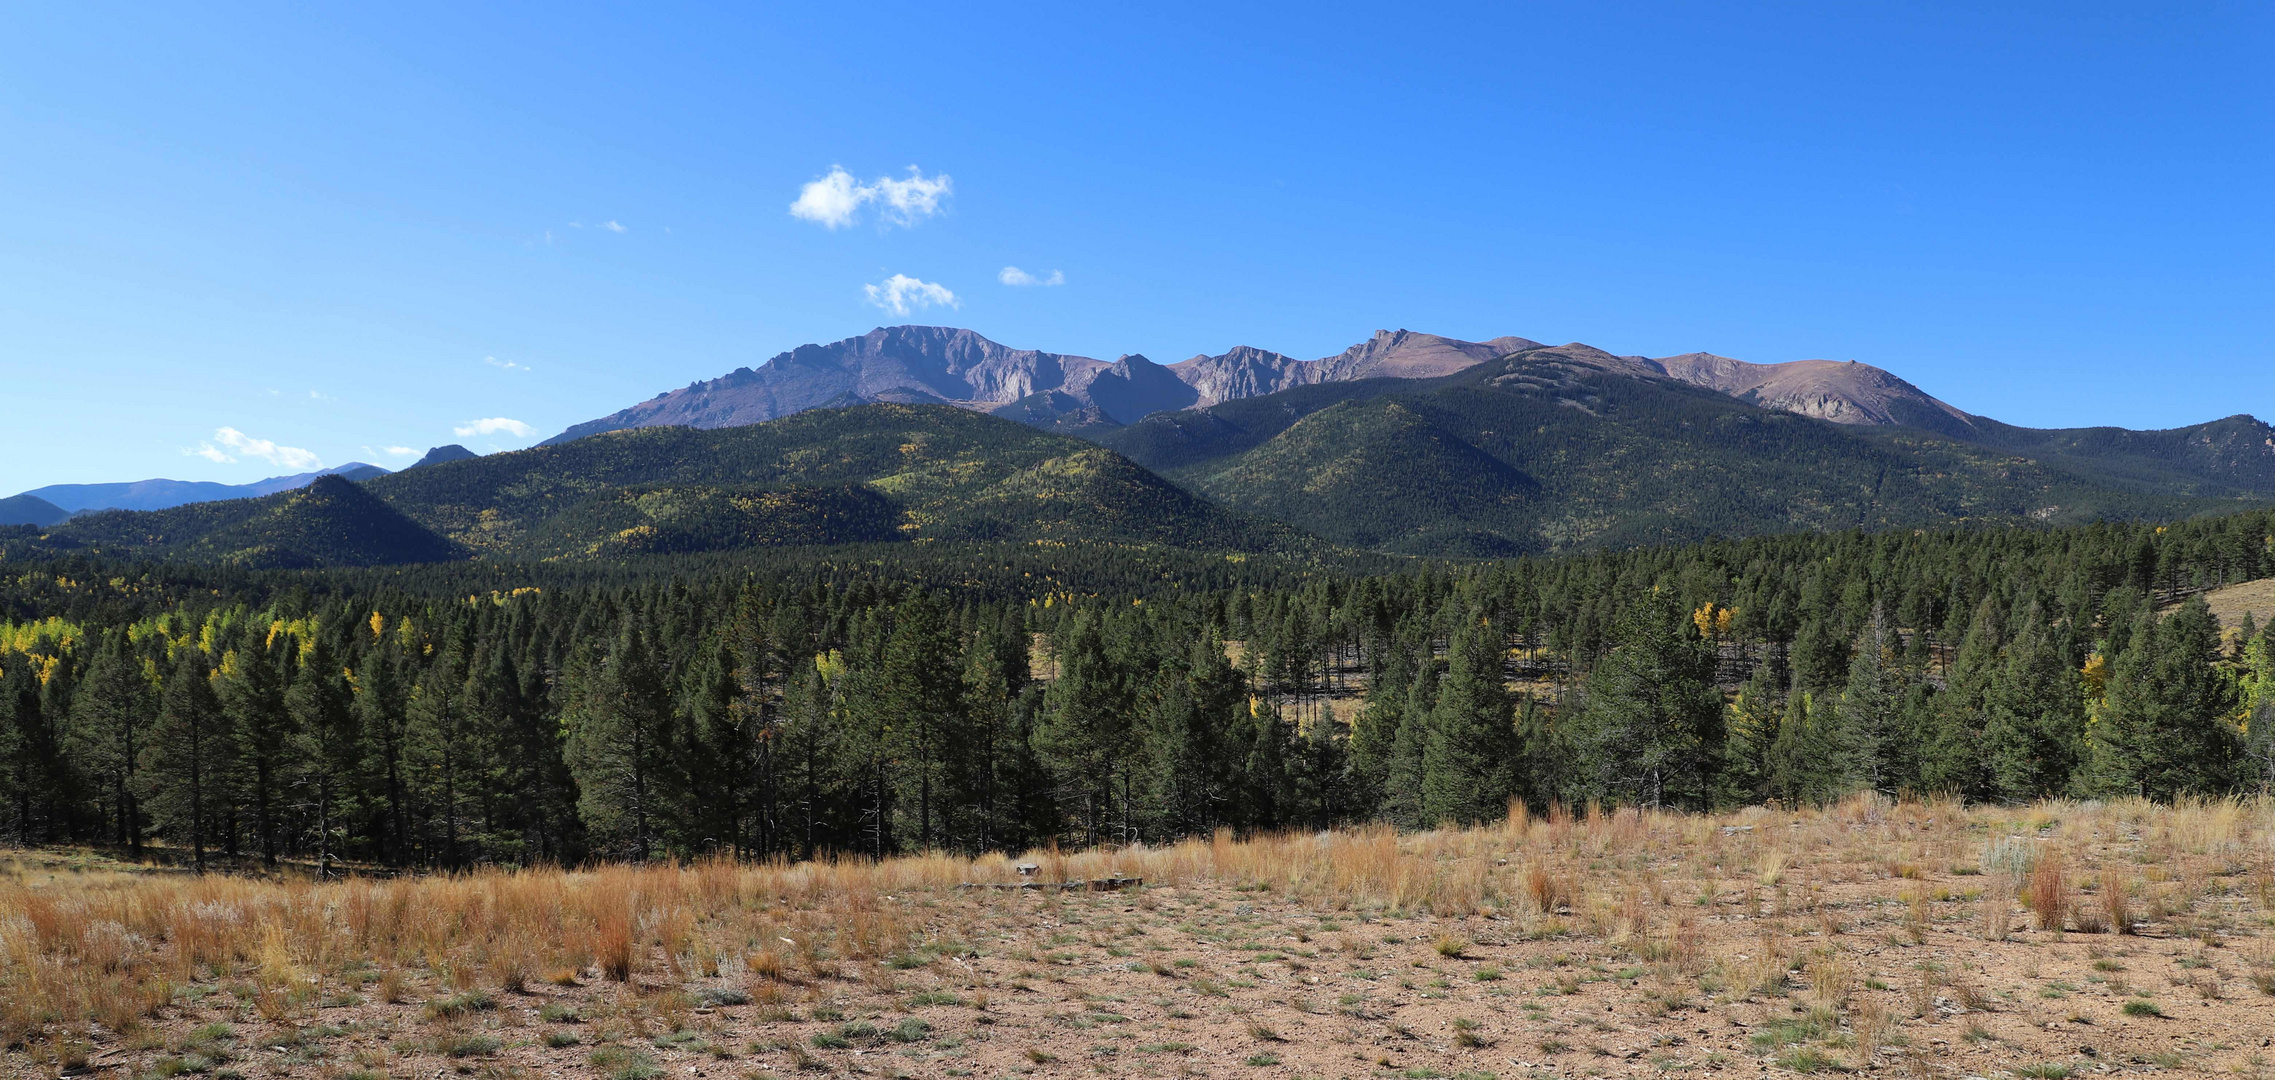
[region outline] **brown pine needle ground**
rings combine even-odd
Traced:
[[[1003,856],[764,866],[704,865],[312,882],[181,876],[60,852],[16,852],[0,883],[0,1074],[489,1077],[1172,1075],[1429,1079],[1890,1070],[1905,1076],[2069,1076],[2109,1070],[2265,1071],[2275,1035],[2275,805],[2264,801],[1966,808],[1865,798],[1822,811],[1570,815],[1403,836],[1377,829],[1034,858],[1048,880],[1143,876],[1145,887],[1111,892],[958,888],[1023,880]],[[2024,909],[2031,902],[2063,911],[2061,924]]]

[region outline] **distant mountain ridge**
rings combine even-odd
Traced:
[[[1083,356],[1008,348],[967,329],[896,325],[826,345],[806,345],[778,355],[761,365],[671,391],[603,418],[575,425],[545,443],[556,444],[607,431],[650,426],[732,427],[775,419],[809,409],[869,403],[949,404],[1062,430],[1127,425],[1150,415],[1324,382],[1380,377],[1414,378],[1442,376],[1538,343],[1513,337],[1475,343],[1408,331],[1383,331],[1335,356],[1309,361],[1247,346],[1164,365],[1136,353],[1109,362]]]
[[[389,470],[362,462],[351,462],[336,468],[269,478],[235,486],[213,482],[154,479],[127,483],[59,484],[33,489],[20,494],[36,497],[72,513],[106,509],[157,510],[201,502],[257,497],[306,487],[319,477],[336,476],[359,481],[389,474]]]
[[[1164,365],[1136,353],[1112,360],[1003,346],[968,329],[895,325],[826,345],[806,344],[761,364],[665,393],[605,417],[572,426],[546,443],[555,444],[606,431],[652,426],[728,427],[763,422],[810,409],[880,402],[949,404],[1067,433],[1088,434],[1136,423],[1150,415],[1198,408],[1315,385],[1371,379],[1441,378],[1496,359],[1548,346],[1516,335],[1471,342],[1407,330],[1385,330],[1331,357],[1308,361],[1246,344]],[[1757,364],[1702,352],[1659,358],[1618,355],[1575,342],[1559,349],[1614,374],[1679,381],[1768,408],[1850,425],[1919,427],[1960,438],[1982,438],[1980,420],[1885,370],[1867,364],[1818,360]]]

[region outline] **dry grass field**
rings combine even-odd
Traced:
[[[2214,616],[2225,627],[2231,629],[2239,627],[2245,615],[2250,614],[2257,623],[2264,624],[2275,617],[2275,579],[2261,579],[2228,586],[2205,593],[2205,598]]]
[[[1378,1078],[1823,1074],[1865,1070],[1917,1078],[2224,1072],[2256,1077],[2275,1069],[2275,803],[2052,805],[2005,809],[1864,799],[1820,811],[1694,816],[1621,810],[1402,836],[1375,830],[1031,857],[1032,879],[1003,856],[756,866],[723,863],[327,882],[184,876],[54,852],[15,852],[0,879],[0,1071],[12,1075],[414,1077],[1168,1076]],[[1118,872],[1146,882],[1116,891],[959,887],[1104,878]]]

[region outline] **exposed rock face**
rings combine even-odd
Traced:
[[[1248,346],[1238,346],[1219,356],[1195,356],[1169,368],[1198,391],[1200,406],[1312,384],[1372,378],[1428,378],[1452,374],[1471,366],[1521,350],[1539,347],[1539,343],[1516,337],[1504,337],[1485,342],[1471,342],[1402,330],[1381,332],[1335,356],[1311,362]]]

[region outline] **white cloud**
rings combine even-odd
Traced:
[[[903,226],[912,226],[919,220],[937,213],[941,201],[952,194],[952,179],[944,173],[929,179],[923,177],[918,167],[911,165],[909,169],[910,177],[899,180],[881,178],[871,187],[887,208],[885,215],[888,219]]]
[[[953,308],[960,307],[960,300],[952,291],[941,285],[924,281],[896,273],[881,283],[863,285],[868,302],[897,316],[906,316],[915,310],[937,305]]]
[[[187,456],[198,456],[217,463],[235,463],[237,459],[229,455],[217,448],[209,442],[201,442],[197,449],[185,449],[181,452]]]
[[[616,233],[626,233],[628,229],[615,220],[609,220],[601,227]]]
[[[483,360],[484,364],[506,370],[528,371],[532,369],[527,365],[508,360],[501,360],[493,356],[486,356]]]
[[[402,446],[385,446],[375,448],[367,445],[362,448],[369,453],[382,454],[395,457],[408,457],[417,453],[414,447]]]
[[[833,166],[829,174],[803,186],[799,198],[789,207],[792,216],[818,223],[832,230],[851,225],[859,207],[868,197],[866,190],[842,167]]]
[[[223,427],[216,430],[213,441],[248,457],[264,459],[278,466],[302,471],[321,468],[321,459],[313,452],[306,449],[279,445],[269,440],[253,438],[231,427]],[[201,449],[193,452],[210,460],[223,461],[228,458],[207,444],[201,444]]]
[[[1046,277],[1039,277],[1022,270],[1015,266],[1006,266],[998,274],[999,281],[1005,285],[1018,286],[1058,286],[1066,283],[1062,272],[1055,270]]]
[[[537,433],[536,428],[519,420],[497,417],[475,420],[454,428],[454,432],[461,437],[472,437],[508,433],[521,438],[529,438]]]
[[[862,205],[874,202],[884,206],[882,217],[889,223],[908,227],[939,212],[942,201],[952,194],[952,178],[943,173],[927,179],[913,164],[906,179],[883,177],[864,185],[841,166],[833,166],[828,174],[803,186],[798,199],[789,206],[792,216],[814,222],[833,230],[853,224]]]

